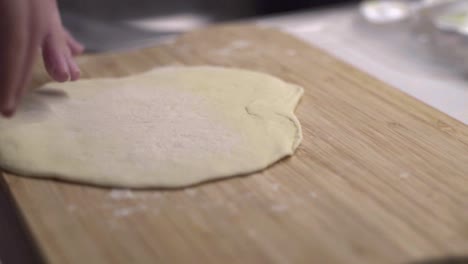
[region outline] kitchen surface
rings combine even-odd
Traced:
[[[123,188],[105,188],[55,180],[33,179],[6,173],[1,176],[0,207],[0,263],[190,263],[195,260],[206,263],[463,263],[468,255],[468,101],[468,87],[464,57],[468,50],[465,25],[457,19],[457,31],[451,23],[429,23],[435,17],[445,18],[437,1],[386,1],[348,2],[323,5],[316,1],[293,1],[287,6],[265,1],[245,1],[229,2],[222,8],[213,1],[174,1],[169,5],[155,1],[141,1],[147,5],[129,5],[127,1],[117,2],[109,13],[110,1],[68,1],[60,1],[64,23],[77,38],[88,47],[88,53],[77,58],[84,78],[116,77],[139,73],[158,66],[175,65],[205,65],[233,67],[264,72],[304,88],[304,95],[295,112],[302,126],[303,140],[295,154],[257,173],[199,184],[185,188],[132,190]],[[32,86],[37,87],[49,81],[43,68],[38,66],[34,71]]]

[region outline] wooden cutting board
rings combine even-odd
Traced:
[[[268,73],[305,87],[305,94],[296,112],[303,126],[304,140],[294,157],[284,160],[264,171],[257,174],[209,183],[182,190],[149,190],[145,191],[111,190],[47,180],[35,180],[8,175],[4,176],[14,199],[44,259],[49,263],[366,263],[400,263],[451,254],[468,253],[468,127],[319,50],[276,30],[239,25],[206,29],[188,34],[171,43],[127,54],[88,56],[79,59],[84,78],[125,75],[140,72],[156,66],[169,64],[234,66]],[[48,81],[43,69],[38,68],[34,80],[35,87]]]

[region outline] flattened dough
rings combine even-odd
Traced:
[[[0,167],[15,174],[34,177],[54,178],[106,186],[142,188],[155,187],[181,187],[209,180],[249,173],[263,169],[282,158],[292,154],[302,139],[300,125],[293,112],[303,92],[302,88],[265,74],[243,70],[217,67],[200,66],[196,67],[165,67],[129,77],[109,79],[93,79],[64,84],[50,83],[30,94],[25,100],[16,117],[10,120],[0,119]]]

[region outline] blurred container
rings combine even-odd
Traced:
[[[374,0],[372,1],[365,1],[361,3],[360,7],[360,11],[363,16],[369,23],[381,25],[397,23],[404,20],[408,19],[411,15],[412,11],[412,7],[409,1],[400,0]]]
[[[462,1],[451,1],[431,9],[429,14],[424,14],[429,17],[423,20],[427,21],[425,31],[419,33],[427,37],[430,50],[436,58],[442,62],[464,74],[468,74],[468,1],[464,0]]]
[[[414,49],[425,50],[435,63],[439,63],[464,74],[468,74],[468,0],[422,0],[418,1],[412,0],[382,0],[378,1],[365,1],[361,3],[360,10],[362,16],[366,19],[368,23],[380,28],[380,34],[389,34],[396,30],[408,34],[413,44],[407,49]],[[399,41],[396,37],[394,41]]]

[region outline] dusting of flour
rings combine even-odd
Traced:
[[[213,116],[213,109],[210,112],[208,99],[190,92],[167,88],[136,87],[127,85],[115,87],[99,93],[85,100],[75,100],[66,104],[60,105],[56,112],[57,123],[65,123],[70,131],[69,140],[75,141],[84,136],[93,138],[85,142],[94,142],[107,145],[108,151],[97,153],[86,153],[80,157],[86,159],[88,155],[102,155],[96,160],[118,160],[124,162],[131,162],[136,166],[140,165],[143,170],[148,156],[151,156],[154,162],[170,162],[192,158],[194,154],[200,157],[212,157],[213,155],[231,153],[232,148],[240,141],[238,133],[229,129]],[[105,138],[107,142],[98,141]],[[69,121],[70,116],[75,118]],[[107,166],[104,161],[102,166]]]
[[[224,56],[228,56],[235,51],[247,48],[247,47],[251,46],[251,43],[249,41],[240,39],[238,40],[236,40],[230,43],[226,46],[220,49],[214,51],[219,55]]]

